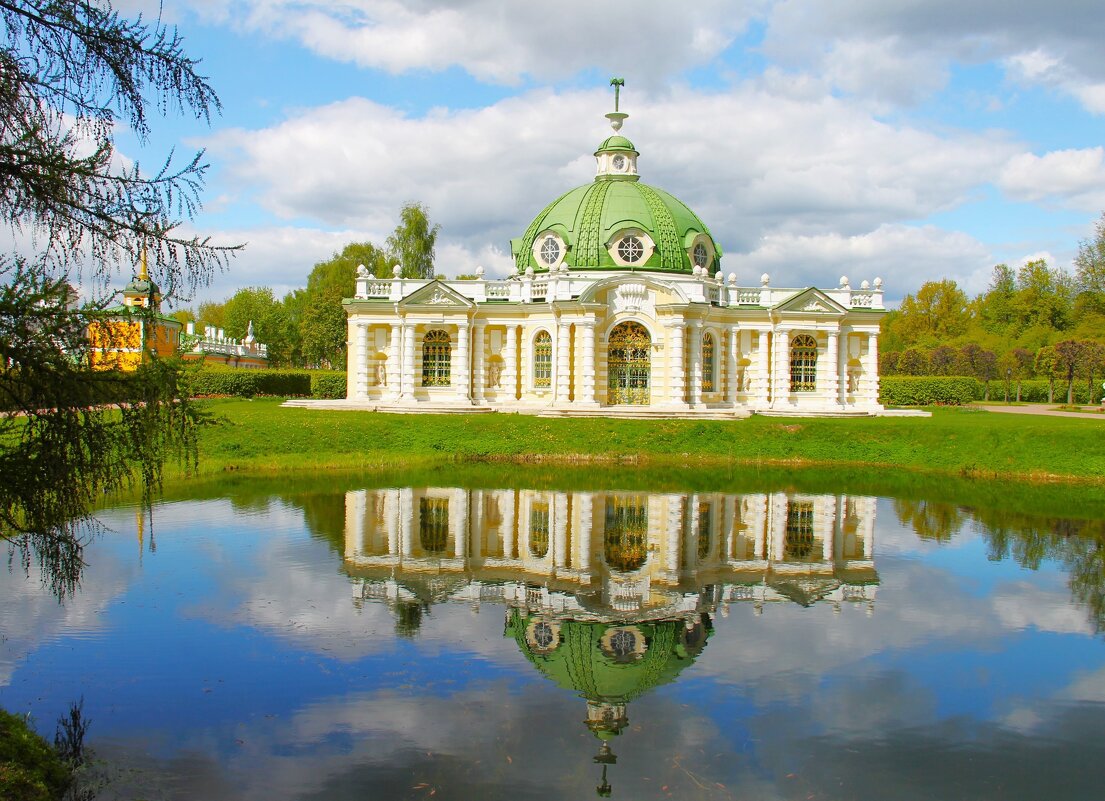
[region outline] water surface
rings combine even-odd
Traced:
[[[1105,771],[1099,752],[1105,724],[1105,603],[1105,526],[1094,509],[1072,507],[1065,517],[989,490],[977,504],[826,490],[826,482],[708,481],[691,491],[673,483],[609,477],[588,491],[521,474],[497,485],[448,474],[401,488],[352,479],[248,481],[203,486],[155,506],[151,521],[127,504],[100,513],[111,531],[90,545],[82,588],[63,604],[18,570],[0,576],[0,706],[32,714],[43,732],[79,697],[91,722],[90,742],[112,782],[100,797],[190,799],[584,798],[947,799],[1090,798],[1100,792]]]

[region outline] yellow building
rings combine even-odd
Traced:
[[[161,297],[159,289],[149,276],[144,255],[139,273],[124,289],[122,304],[102,310],[96,321],[89,324],[90,364],[94,369],[117,369],[127,371],[135,371],[144,359],[144,352],[164,357],[176,353],[179,349],[182,325],[178,320],[158,314]],[[154,311],[151,316],[144,311],[150,308]]]

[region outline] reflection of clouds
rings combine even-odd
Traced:
[[[9,685],[18,662],[47,642],[66,636],[87,636],[104,628],[102,615],[112,602],[126,592],[139,569],[135,562],[123,562],[116,559],[105,548],[95,548],[88,551],[81,585],[73,597],[60,602],[44,582],[40,569],[33,563],[26,575],[16,561],[0,581],[0,687]]]
[[[426,784],[444,798],[533,799],[587,798],[593,795],[601,770],[591,761],[600,743],[583,727],[584,702],[542,680],[522,687],[503,682],[475,682],[448,695],[425,696],[396,689],[331,697],[303,707],[285,720],[241,722],[233,731],[233,745],[220,745],[206,732],[188,732],[177,756],[163,761],[128,762],[120,771],[123,775],[154,776],[178,798],[270,800],[309,798],[341,799],[426,797],[414,792],[415,785]],[[660,694],[633,704],[630,729],[612,743],[619,762],[608,773],[619,798],[653,796],[663,784],[678,798],[725,797],[714,783],[726,781],[725,772],[743,766],[713,719]],[[108,760],[146,760],[150,751],[134,743],[117,742],[98,750]],[[125,780],[112,787],[122,798],[138,789],[151,796],[151,788],[130,786]],[[748,775],[740,780],[764,790],[759,779]]]
[[[1092,636],[1095,630],[1087,618],[1085,610],[1071,604],[1068,590],[1064,586],[1049,590],[1028,581],[1003,583],[992,595],[993,608],[1004,629],[1020,630],[1031,627],[1041,631]]]

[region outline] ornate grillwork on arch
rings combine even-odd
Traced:
[[[714,336],[708,332],[703,335],[702,344],[702,391],[707,392],[711,392],[715,391],[715,343]]]
[[[613,569],[621,571],[635,571],[644,565],[648,555],[647,546],[648,523],[647,496],[630,496],[628,497],[607,497],[606,501],[603,550],[605,563]]]
[[[552,341],[550,333],[546,331],[540,331],[534,339],[533,383],[535,388],[551,388],[552,366]]]
[[[449,335],[446,331],[437,329],[427,332],[423,340],[422,381],[422,386],[449,386],[451,382],[451,341]]]
[[[816,390],[817,343],[813,337],[805,334],[799,334],[791,341],[790,358],[791,392],[812,392]]]
[[[608,359],[608,400],[610,404],[648,405],[650,400],[651,338],[646,328],[636,322],[626,322],[614,327],[609,336]]]

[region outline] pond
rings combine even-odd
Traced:
[[[31,714],[43,734],[80,698],[100,772],[109,780],[99,798],[190,799],[558,799],[563,798],[1018,799],[1098,797],[1105,773],[1100,751],[1105,722],[1105,521],[1100,503],[1079,504],[1077,490],[1023,492],[942,482],[926,491],[871,492],[875,479],[824,475],[654,476],[510,470],[410,476],[233,479],[173,487],[149,517],[125,502],[98,514],[107,529],[89,545],[81,588],[62,603],[18,567],[0,576],[0,707]]]

